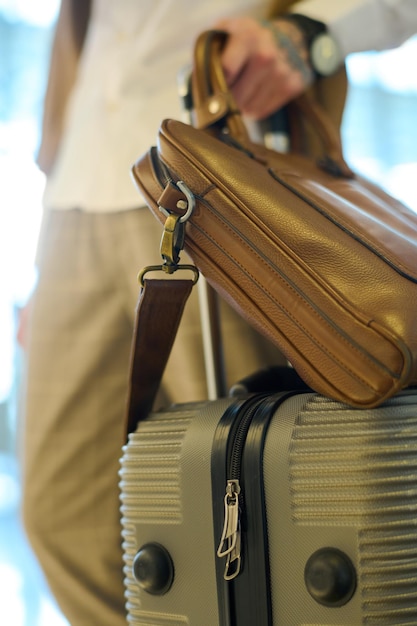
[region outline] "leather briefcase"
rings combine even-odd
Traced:
[[[320,137],[326,154],[319,163],[300,154],[281,154],[250,141],[243,120],[227,87],[219,61],[226,34],[209,30],[196,41],[193,75],[194,126],[172,119],[162,121],[157,142],[133,167],[133,177],[151,210],[162,223],[170,221],[178,254],[183,247],[212,286],[252,325],[278,346],[308,385],[322,394],[357,407],[374,407],[416,381],[417,345],[417,217],[413,211],[352,171],[344,161],[338,132],[317,104],[301,97],[295,104]]]

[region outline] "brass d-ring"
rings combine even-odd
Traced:
[[[138,274],[138,282],[143,288],[144,284],[144,278],[147,273],[154,271],[162,271],[165,273],[171,274],[179,270],[190,270],[194,274],[193,283],[195,285],[199,278],[199,271],[195,265],[189,264],[184,264],[175,266],[169,266],[163,264],[159,265],[153,265],[144,267]]]

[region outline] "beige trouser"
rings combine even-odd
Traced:
[[[27,406],[24,427],[23,515],[27,533],[53,592],[71,626],[121,626],[125,624],[119,511],[118,472],[122,444],[129,357],[135,306],[138,294],[137,271],[144,265],[159,262],[160,225],[145,208],[131,211],[101,215],[72,211],[52,211],[44,227],[39,283],[34,297],[28,355]],[[167,400],[183,402],[206,397],[197,297],[195,292],[187,306],[163,385]],[[229,378],[233,381],[265,365],[282,361],[282,357],[226,307],[222,314]]]

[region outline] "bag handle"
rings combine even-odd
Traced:
[[[233,136],[239,143],[248,148],[251,142],[243,119],[232,94],[228,87],[221,62],[221,53],[229,35],[225,31],[209,30],[201,33],[196,41],[194,49],[194,60],[191,85],[193,105],[193,125],[200,129],[215,130],[222,128],[227,128],[229,134]],[[354,175],[344,159],[340,132],[328,115],[324,108],[317,102],[311,92],[307,92],[301,96],[295,99],[291,104],[311,126],[317,135],[323,147],[325,156],[321,165],[324,169],[329,170],[334,174],[350,178]]]
[[[248,132],[232,93],[228,87],[221,63],[221,53],[229,35],[225,31],[203,31],[197,38],[194,49],[194,62],[191,81],[191,87],[193,107],[193,126],[202,129],[215,129],[219,126],[227,128],[230,134],[246,147],[250,142]]]

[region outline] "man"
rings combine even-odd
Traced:
[[[372,29],[368,26],[359,45],[356,28],[351,46],[349,35],[356,20],[371,19],[389,25],[398,10],[398,22],[405,25],[388,44],[395,45],[411,34],[410,17],[416,22],[414,1],[311,0],[302,2],[278,1],[272,9],[262,0],[195,2],[188,0],[96,0],[91,5],[84,0],[63,0],[53,48],[39,163],[48,176],[44,202],[45,212],[38,252],[39,281],[33,298],[28,348],[28,369],[24,467],[24,519],[28,535],[56,598],[72,626],[123,626],[125,620],[118,492],[118,464],[121,452],[130,345],[137,292],[136,275],[141,266],[159,262],[160,227],[143,203],[129,178],[130,165],[154,142],[161,118],[180,116],[175,75],[191,58],[193,41],[199,32],[214,24],[231,32],[224,54],[224,68],[239,105],[247,116],[261,119],[309,87],[340,123],[345,93],[343,59],[348,52],[365,48]],[[193,400],[206,397],[198,307],[195,298],[189,302],[163,383],[164,402]],[[281,359],[280,355],[225,306],[222,312],[229,382]],[[325,67],[310,53],[316,37],[326,31],[323,22],[327,22],[335,45],[331,67]],[[371,44],[387,45],[382,39]]]

